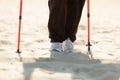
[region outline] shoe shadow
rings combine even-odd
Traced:
[[[65,62],[70,63],[68,62],[73,63],[71,62],[78,63],[83,63],[81,62],[86,63],[93,62],[100,63],[100,61],[95,59],[93,59],[93,56],[91,59],[90,55],[84,53],[77,51],[79,52],[75,51],[77,52],[63,52],[51,51],[51,58],[61,62]]]

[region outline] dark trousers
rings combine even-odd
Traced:
[[[79,22],[81,17],[82,11],[85,1],[86,0],[49,0],[49,4],[48,2],[50,12],[49,17],[48,27],[49,33],[49,37],[51,40],[51,42],[62,42],[68,38],[70,38],[73,43],[76,39],[76,35]]]

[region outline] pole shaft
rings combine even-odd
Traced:
[[[90,0],[87,0],[87,11],[88,15],[87,13],[88,17],[87,15],[88,19],[88,43],[90,43]]]
[[[20,10],[19,15],[19,19],[18,32],[18,52],[20,48],[20,39],[21,35],[20,37],[21,32],[21,28],[22,16],[22,6],[23,2],[24,1],[20,0]]]

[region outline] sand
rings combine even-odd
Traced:
[[[0,80],[120,80],[120,39],[119,41],[120,35],[120,24],[119,20],[120,18],[119,14],[120,14],[119,6],[120,1],[118,0],[91,0],[91,42],[92,46],[91,49],[93,56],[93,58],[89,57],[91,56],[87,54],[87,47],[85,46],[87,43],[87,30],[86,3],[83,12],[82,18],[78,28],[77,39],[74,44],[75,46],[76,51],[72,53],[68,53],[64,52],[61,53],[57,52],[53,52],[49,51],[50,45],[50,40],[48,37],[48,33],[47,24],[49,15],[48,4],[48,0],[24,0],[23,9],[22,29],[21,30],[21,45],[20,49],[22,53],[18,54],[16,53],[17,47],[18,26],[19,10],[19,0],[0,0],[0,16],[1,14],[0,21]]]

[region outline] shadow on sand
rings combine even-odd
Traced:
[[[44,80],[55,80],[55,78],[48,77],[52,74],[58,73],[65,74],[63,73],[67,74],[65,73],[71,74],[70,76],[71,78],[69,79],[65,77],[67,76],[63,75],[56,75],[61,78],[56,80],[62,80],[60,79],[65,80],[119,80],[120,76],[120,70],[118,68],[120,65],[118,64],[102,64],[100,60],[92,59],[90,59],[90,58],[87,54],[79,52],[71,53],[67,53],[51,52],[51,54],[50,58],[42,58],[42,57],[38,59],[35,59],[35,62],[25,62],[25,64],[23,60],[23,67],[24,71],[23,74],[25,78],[24,80],[34,80],[36,79],[32,79],[33,74],[37,68],[39,71],[48,72],[47,74],[48,74],[47,78],[44,78]],[[36,73],[37,75],[37,80],[41,80],[41,76],[43,79],[44,75],[43,77],[40,73]],[[114,75],[115,74],[117,75]]]

